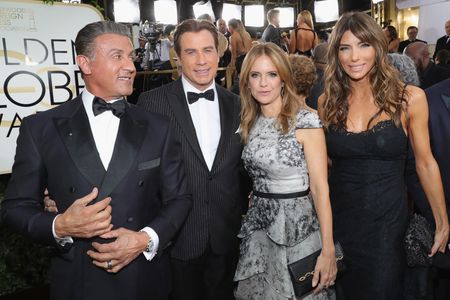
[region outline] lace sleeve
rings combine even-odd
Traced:
[[[304,109],[301,109],[297,115],[296,129],[307,129],[322,128],[323,126],[317,113],[316,112]]]

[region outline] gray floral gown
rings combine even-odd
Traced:
[[[319,224],[311,195],[302,197],[285,199],[264,198],[252,196],[250,207],[243,221],[239,236],[242,240],[240,247],[240,256],[234,280],[239,282],[235,294],[237,299],[271,300],[276,299],[296,299],[290,277],[288,272],[287,265],[304,257],[321,248]],[[276,118],[266,118],[260,115],[256,121],[249,135],[249,140],[243,151],[242,157],[245,167],[253,181],[253,190],[265,193],[285,194],[304,191],[309,188],[309,177],[303,149],[295,137],[295,128],[322,128],[321,123],[316,113],[302,108],[297,115],[296,123],[287,134],[283,135],[276,127]],[[325,290],[317,294],[310,294],[302,299],[335,299],[334,290]]]

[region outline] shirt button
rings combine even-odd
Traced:
[[[70,193],[75,193],[76,189],[75,187],[71,186],[69,189]]]
[[[134,218],[132,217],[128,217],[127,220],[128,223],[132,223],[134,220]]]
[[[138,186],[141,187],[144,185],[144,180],[141,180],[138,182]]]

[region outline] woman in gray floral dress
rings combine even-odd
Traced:
[[[253,181],[253,191],[248,212],[243,222],[239,235],[241,239],[240,255],[235,278],[238,283],[235,295],[237,299],[269,300],[274,299],[296,299],[287,266],[292,263],[322,248],[315,269],[313,280],[315,291],[303,299],[334,299],[334,291],[328,287],[333,286],[336,275],[335,251],[332,234],[332,220],[327,181],[327,159],[324,135],[321,123],[316,113],[305,106],[303,97],[296,95],[292,78],[292,71],[286,54],[273,44],[268,43],[255,46],[248,54],[243,64],[240,81],[242,106],[240,133],[245,146],[242,156],[246,168]]]

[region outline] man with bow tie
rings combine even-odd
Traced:
[[[2,218],[14,229],[38,242],[56,247],[52,258],[49,275],[51,284],[50,293],[52,299],[167,299],[171,284],[168,254],[165,250],[183,223],[191,207],[191,195],[188,189],[181,154],[181,145],[175,140],[168,118],[147,112],[125,102],[123,97],[131,94],[135,74],[132,45],[127,27],[110,21],[87,24],[78,34],[75,41],[77,63],[83,75],[86,87],[80,96],[56,108],[25,118],[20,129],[12,175],[2,207]],[[42,196],[46,187],[50,196],[56,203],[59,214],[43,211]]]
[[[181,143],[183,159],[185,163],[189,187],[193,194],[193,207],[171,249],[171,267],[173,282],[172,300],[210,300],[233,299],[233,278],[237,262],[238,246],[237,234],[239,229],[242,212],[242,204],[247,201],[243,184],[244,175],[240,160],[242,149],[239,132],[239,122],[240,106],[238,97],[214,82],[219,62],[217,29],[210,21],[186,20],[177,26],[174,35],[174,45],[182,72],[181,79],[152,91],[141,94],[137,105],[149,111],[159,113],[169,117],[177,139]]]
[[[445,24],[445,30],[446,34],[438,39],[436,43],[435,51],[433,57],[433,59],[435,59],[438,52],[442,49],[448,49],[446,50],[450,51],[450,20],[447,20]]]

